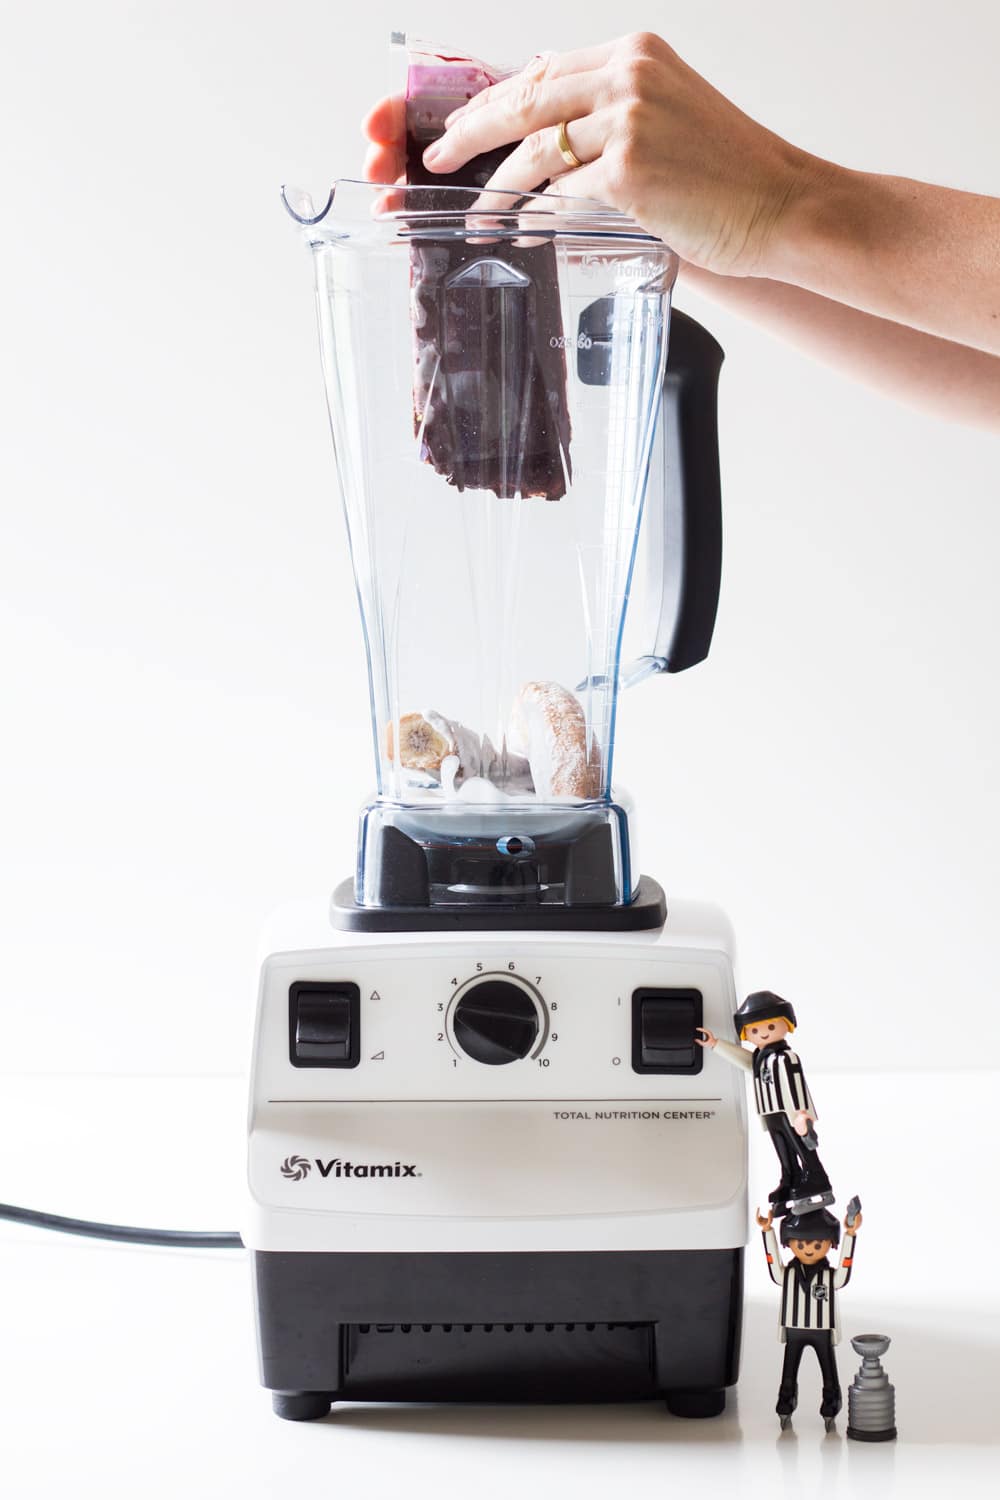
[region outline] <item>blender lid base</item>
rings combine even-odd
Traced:
[[[340,931],[366,932],[479,931],[594,931],[618,932],[655,930],[663,926],[667,915],[666,898],[660,885],[650,877],[641,876],[635,899],[630,904],[597,906],[513,903],[501,902],[489,905],[361,906],[356,903],[354,882],[348,878],[337,886],[331,899],[330,914],[333,927]]]

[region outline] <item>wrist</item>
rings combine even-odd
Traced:
[[[788,167],[782,210],[777,216],[757,275],[813,290],[821,290],[836,266],[838,247],[862,240],[865,215],[865,175],[795,149]]]

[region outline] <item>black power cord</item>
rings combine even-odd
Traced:
[[[239,1233],[226,1231],[189,1231],[142,1228],[90,1221],[27,1209],[19,1206],[0,1203],[0,1218],[58,1232],[107,1240],[146,1245],[230,1249],[244,1247]]]

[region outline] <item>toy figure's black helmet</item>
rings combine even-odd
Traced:
[[[816,1241],[829,1240],[834,1247],[840,1243],[840,1224],[836,1217],[824,1209],[816,1209],[797,1215],[788,1215],[782,1219],[780,1229],[780,1239],[783,1246],[788,1246],[792,1240]]]
[[[748,995],[734,1015],[734,1025],[738,1036],[742,1036],[743,1028],[754,1022],[775,1017],[786,1019],[793,1028],[797,1024],[793,1006],[775,993],[768,991],[760,991]]]

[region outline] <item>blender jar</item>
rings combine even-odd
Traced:
[[[612,793],[615,723],[620,683],[691,664],[707,652],[718,593],[718,470],[714,392],[722,351],[693,323],[694,371],[671,382],[666,358],[675,254],[624,216],[590,200],[340,181],[319,212],[304,194],[282,193],[312,252],[327,399],[367,652],[377,793],[362,811],[355,899],[360,908],[626,906],[637,893],[625,809]],[[651,639],[637,662],[622,665],[623,632],[647,485],[657,514],[648,525],[647,592],[655,604]]]

